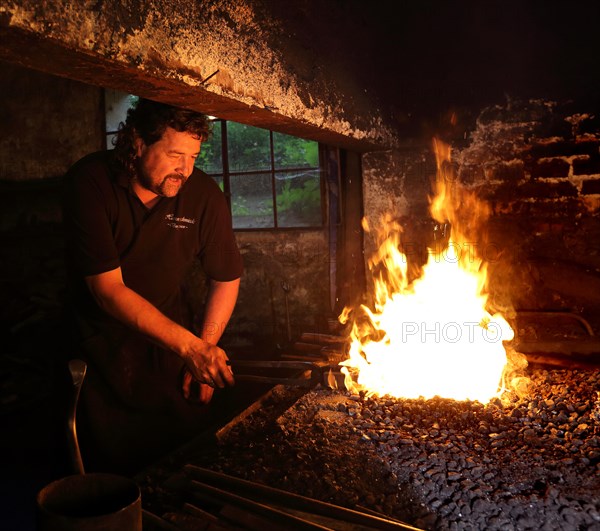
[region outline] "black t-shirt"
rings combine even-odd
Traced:
[[[223,193],[211,178],[196,168],[176,196],[169,198],[162,197],[152,209],[147,209],[132,190],[127,175],[116,169],[112,151],[103,151],[86,156],[74,165],[67,174],[65,185],[65,220],[67,232],[68,261],[74,282],[78,311],[95,314],[95,305],[83,280],[85,276],[98,274],[121,267],[125,284],[160,309],[167,309],[178,296],[183,280],[194,259],[198,258],[207,277],[219,281],[229,281],[239,278],[242,273],[242,262],[231,225],[231,216]]]
[[[95,466],[104,471],[116,465],[126,470],[163,453],[176,441],[188,436],[208,412],[208,406],[199,406],[185,400],[181,391],[181,377],[184,361],[173,353],[165,350],[100,309],[85,282],[85,276],[99,274],[121,267],[125,284],[153,304],[168,317],[189,328],[191,320],[181,295],[181,288],[192,262],[198,257],[208,278],[220,281],[229,281],[239,278],[242,272],[242,263],[231,225],[231,217],[223,193],[210,177],[196,169],[175,197],[160,199],[153,208],[147,209],[132,190],[127,176],[116,169],[111,150],[86,156],[72,167],[65,179],[64,218],[66,228],[73,341],[69,355],[84,358],[88,367],[79,405],[78,426],[84,457],[98,460]]]

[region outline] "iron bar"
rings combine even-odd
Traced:
[[[291,526],[291,528],[303,531],[335,531],[330,528],[317,524],[289,514],[271,506],[265,505],[254,500],[229,492],[199,481],[194,480],[190,481],[195,491],[200,491],[201,495],[206,495],[213,500],[220,500],[236,506],[241,507],[256,514],[272,519],[276,522]],[[198,496],[198,492],[193,492],[194,496]]]
[[[205,481],[209,481],[219,485],[224,488],[229,488],[236,492],[278,505],[284,505],[290,508],[334,518],[383,530],[401,530],[423,531],[418,528],[399,522],[367,514],[357,511],[306,497],[293,493],[219,473],[190,464],[186,464],[184,469],[192,475]]]

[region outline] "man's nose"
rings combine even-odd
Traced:
[[[194,161],[190,159],[190,157],[185,156],[181,156],[178,160],[176,171],[180,174],[187,178],[191,175],[192,171],[193,171]]]

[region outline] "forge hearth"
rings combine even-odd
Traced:
[[[205,442],[189,448],[173,460],[141,477],[148,509],[168,520],[181,523],[192,518],[184,504],[193,500],[192,493],[171,487],[172,478],[181,474],[187,463],[353,509],[369,510],[423,529],[549,529],[600,529],[600,422],[600,371],[528,368],[531,385],[527,397],[510,396],[503,402],[496,400],[487,405],[436,398],[428,401],[357,395],[318,388],[298,398],[298,391],[279,387],[255,411],[218,434],[217,443],[208,451]]]

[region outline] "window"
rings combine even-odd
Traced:
[[[233,223],[235,229],[254,229],[308,227],[322,226],[321,185],[321,174],[318,143],[284,134],[223,120],[213,120],[213,135],[203,146],[196,165],[214,178],[225,192],[230,200]]]
[[[104,92],[105,118],[106,145],[108,149],[113,149],[116,138],[116,134],[119,128],[120,123],[125,121],[127,116],[127,111],[133,104],[137,100],[137,96],[113,90],[106,89]]]
[[[212,135],[202,146],[196,165],[212,177],[226,194],[230,205],[234,229],[263,229],[321,227],[323,222],[321,191],[322,173],[320,165],[319,143],[313,141],[221,119],[212,119]],[[121,121],[125,120],[127,110],[136,99],[134,95],[105,90],[107,148],[113,148],[112,141]]]

